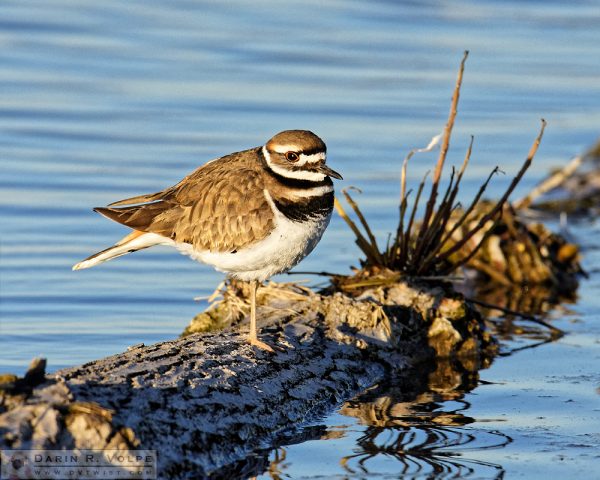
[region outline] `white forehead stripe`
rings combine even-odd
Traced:
[[[293,144],[270,144],[271,147],[274,152],[279,153],[285,153],[289,151],[296,151],[300,150],[300,146]]]
[[[325,179],[326,175],[321,173],[316,172],[297,170],[299,171],[294,171],[283,168],[277,165],[273,164],[269,153],[267,149],[263,145],[262,151],[266,161],[271,170],[282,177],[299,180],[306,180],[310,181],[319,182]],[[293,165],[298,166],[300,162],[297,162]]]

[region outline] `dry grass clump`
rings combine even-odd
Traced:
[[[250,285],[246,282],[229,278],[221,283],[209,298],[198,298],[198,300],[207,300],[209,304],[208,309],[196,315],[190,324],[183,332],[183,336],[199,332],[216,332],[238,324],[250,313]],[[289,306],[296,303],[303,302],[313,293],[311,289],[296,283],[278,283],[270,281],[265,285],[261,286],[257,293],[257,304],[262,307],[261,315],[265,318],[272,314],[277,315],[288,313],[292,315],[298,313]],[[265,304],[271,304],[273,307],[264,307]]]
[[[426,203],[424,217],[419,223],[415,218],[427,180],[427,174],[419,185],[410,209],[408,205],[412,191],[406,191],[407,164],[415,151],[410,152],[403,162],[401,174],[401,190],[398,227],[393,238],[384,249],[380,248],[362,212],[347,190],[343,190],[344,197],[356,215],[363,231],[357,225],[346,212],[340,202],[336,201],[336,209],[355,234],[356,242],[366,257],[362,264],[362,271],[358,276],[369,277],[374,273],[387,279],[394,276],[392,272],[418,277],[436,277],[449,275],[460,267],[471,262],[477,255],[479,250],[494,232],[496,227],[501,221],[507,200],[531,164],[539,146],[546,123],[543,119],[541,128],[521,168],[499,200],[492,203],[483,202],[482,197],[494,174],[498,172],[498,166],[491,172],[469,205],[462,209],[456,200],[461,181],[472,152],[472,139],[459,171],[452,169],[449,182],[439,202],[440,183],[456,115],[465,62],[468,55],[466,51],[461,63],[453,96],[448,120],[443,133],[440,151],[431,182],[431,189]]]

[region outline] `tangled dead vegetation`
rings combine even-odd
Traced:
[[[513,207],[507,204],[499,221],[486,225],[486,230],[475,235],[462,250],[453,254],[455,259],[451,255],[450,260],[463,264],[477,273],[479,278],[474,279],[475,284],[492,282],[497,285],[507,287],[515,285],[521,286],[544,285],[554,289],[559,293],[567,295],[575,291],[578,285],[578,276],[585,274],[579,262],[580,256],[578,245],[569,242],[561,235],[554,233],[541,223],[523,221]],[[454,241],[460,241],[468,230],[486,214],[477,209],[454,234]],[[487,206],[483,204],[480,209],[485,211]],[[468,256],[468,262],[463,261]]]
[[[417,150],[410,151],[402,164],[399,221],[393,241],[388,243],[385,249],[380,249],[369,225],[358,205],[352,198],[347,190],[342,191],[364,230],[364,234],[349,216],[340,202],[336,202],[337,211],[355,234],[357,244],[367,259],[361,262],[362,269],[385,268],[410,276],[425,277],[449,275],[470,261],[484,242],[493,231],[492,227],[500,221],[504,207],[510,195],[530,166],[539,146],[546,123],[543,119],[542,126],[521,168],[499,200],[489,204],[489,208],[482,209],[482,197],[490,181],[499,168],[493,169],[471,202],[469,206],[461,210],[457,198],[461,181],[472,154],[473,138],[465,155],[461,168],[457,172],[453,167],[447,187],[438,205],[437,202],[441,179],[455,120],[465,64],[469,52],[465,52],[458,74],[448,120],[441,139],[440,153],[436,163],[423,219],[419,222],[414,221],[427,178],[427,174],[419,185],[409,215],[408,204],[412,191],[406,191],[407,163]],[[468,243],[473,245],[466,255],[461,255]],[[434,138],[427,149],[435,145],[440,139]],[[474,218],[474,212],[480,213],[475,222],[469,221]],[[455,234],[460,228],[462,234],[458,238]]]
[[[399,278],[414,277],[432,281],[455,280],[457,274],[468,283],[460,289],[475,296],[484,287],[514,288],[526,291],[537,285],[551,290],[547,297],[571,297],[577,288],[579,276],[586,275],[579,263],[580,257],[578,247],[560,235],[552,232],[541,223],[532,223],[520,217],[519,210],[509,203],[509,197],[531,164],[537,152],[546,124],[544,120],[523,164],[502,196],[496,201],[483,200],[483,196],[490,182],[500,168],[494,168],[469,204],[463,207],[457,200],[461,181],[472,154],[473,138],[469,146],[460,169],[452,169],[447,186],[438,204],[439,187],[456,115],[465,61],[467,57],[465,53],[458,75],[449,116],[441,141],[440,155],[436,163],[423,219],[417,222],[415,218],[426,183],[427,175],[419,184],[409,213],[408,203],[412,191],[406,191],[407,164],[417,150],[411,151],[404,160],[401,172],[401,190],[398,227],[392,241],[390,237],[385,248],[381,249],[362,211],[347,189],[342,193],[358,221],[353,220],[340,202],[336,202],[337,211],[355,234],[355,240],[365,257],[350,277],[333,276],[333,287],[349,292],[368,286],[387,285]],[[425,150],[430,150],[441,138],[434,138]],[[522,200],[517,205],[526,207],[530,202]]]

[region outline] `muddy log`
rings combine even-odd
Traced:
[[[439,356],[455,355],[478,359],[485,349],[494,348],[475,310],[449,287],[418,285],[396,282],[392,285],[365,290],[353,297],[339,293],[320,295],[293,285],[269,285],[259,297],[262,339],[279,348],[275,355],[255,349],[245,342],[245,327],[217,333],[199,333],[149,346],[137,345],[120,354],[43,376],[43,365],[39,365],[22,379],[5,375],[0,381],[0,448],[80,449],[115,449],[126,451],[140,448],[157,450],[159,478],[200,478],[210,475],[234,477],[260,473],[266,466],[243,461],[251,452],[287,443],[298,428],[382,379],[387,374],[399,375],[423,361]],[[232,306],[223,301],[208,312],[214,317],[231,311]]]

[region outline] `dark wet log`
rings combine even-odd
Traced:
[[[290,285],[268,287],[263,293],[259,313],[263,320],[261,338],[282,349],[273,355],[251,347],[245,340],[245,331],[197,334],[150,346],[134,346],[126,352],[40,378],[34,374],[29,383],[13,378],[1,385],[0,418],[1,448],[71,448],[132,450],[137,448],[154,449],[159,455],[159,478],[201,478],[215,471],[230,478],[260,473],[265,462],[239,463],[252,452],[279,444],[301,426],[382,379],[386,372],[400,373],[435,355],[460,353],[476,357],[490,343],[475,312],[456,293],[448,294],[443,288],[412,287],[404,283],[365,291],[356,299],[339,293],[323,296]],[[224,312],[232,306],[222,304],[216,308]]]

